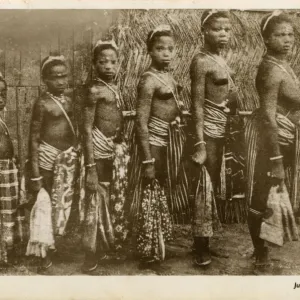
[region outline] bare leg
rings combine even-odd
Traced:
[[[210,176],[214,190],[215,194],[216,193],[218,186],[220,182],[220,174],[222,162],[223,148],[224,144],[224,140],[222,139],[214,139],[207,137],[206,138],[206,143],[207,159],[205,165]]]
[[[220,182],[220,175],[222,160],[223,149],[224,143],[224,139],[213,139],[206,136],[206,143],[207,159],[205,163],[206,168],[210,176],[215,194],[216,194],[217,189]],[[228,255],[219,253],[216,251],[211,251],[214,253],[211,253],[209,245],[209,237],[194,237],[194,243],[196,255],[195,263],[200,266],[205,266],[211,263],[211,254],[214,254],[215,256],[228,257]]]
[[[260,214],[264,212],[266,208],[267,199],[270,186],[270,181],[266,174],[267,174],[267,168],[266,159],[267,155],[261,150],[257,157],[255,169],[256,170],[254,179],[253,196],[252,196],[250,208],[256,212],[250,210],[248,216],[248,224],[249,230],[253,244],[255,250],[254,251],[255,256],[257,265],[268,265],[268,249],[264,241],[259,237],[262,220],[262,216]]]
[[[155,160],[155,166],[156,178],[159,182],[162,187],[166,182],[167,176],[167,155],[166,151],[167,151],[166,147],[160,147],[151,145],[150,148],[152,156]]]

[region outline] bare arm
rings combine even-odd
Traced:
[[[260,99],[262,123],[263,128],[262,132],[270,157],[275,157],[280,155],[280,148],[278,138],[276,116],[278,95],[281,82],[281,76],[272,68],[268,68],[258,73],[257,80],[257,88]]]
[[[96,87],[90,87],[85,95],[84,111],[83,116],[83,138],[85,150],[85,163],[87,167],[86,188],[92,192],[94,192],[97,190],[98,182],[98,176],[94,159],[93,142],[92,131],[94,123],[95,115],[97,100],[97,92],[98,92]]]
[[[205,97],[205,81],[207,70],[206,70],[204,61],[200,58],[196,58],[192,60],[191,69],[191,101],[192,115],[194,120],[196,133],[197,141],[204,141],[203,128],[204,130],[204,116],[203,109]]]
[[[40,142],[40,137],[44,115],[45,108],[44,106],[44,102],[41,100],[37,100],[35,104],[34,105],[31,123],[30,134],[30,139],[31,157],[32,177],[36,178],[40,177],[39,166],[39,155],[38,150]]]
[[[94,164],[93,142],[92,133],[93,126],[95,117],[96,103],[96,92],[94,87],[91,87],[87,92],[84,106],[83,121],[83,136],[85,151],[85,155],[86,165],[93,164]]]
[[[143,153],[143,159],[148,160],[152,159],[151,150],[150,152],[149,136],[148,123],[150,115],[151,109],[151,105],[154,92],[155,88],[152,78],[148,76],[142,79],[139,84],[138,89],[138,94],[136,114],[137,126],[137,134],[142,147]]]

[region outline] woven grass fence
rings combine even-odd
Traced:
[[[147,53],[145,42],[149,31],[161,24],[168,24],[172,27],[176,40],[176,54],[172,66],[175,79],[183,86],[182,99],[189,110],[190,104],[190,81],[189,70],[192,57],[202,48],[200,20],[203,10],[122,10],[117,21],[110,29],[108,34],[113,36],[120,48],[120,68],[118,74],[120,85],[124,100],[123,110],[134,110],[136,105],[136,89],[140,77],[150,64],[150,59]],[[239,99],[238,108],[242,111],[251,111],[258,107],[258,98],[254,83],[258,65],[265,51],[259,25],[262,17],[267,12],[239,11],[231,10],[232,34],[230,45],[226,51],[225,56],[229,65],[236,73],[235,79],[239,90]],[[230,199],[224,199],[224,208],[221,214],[221,221],[228,223],[246,221],[247,205],[244,198]],[[289,11],[296,26],[296,42],[291,57],[291,63],[297,75],[300,73],[300,41],[299,37],[300,19],[297,15],[298,11]],[[129,139],[133,144],[134,124],[133,118],[126,122],[126,128]]]

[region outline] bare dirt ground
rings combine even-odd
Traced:
[[[251,256],[253,250],[252,245],[248,231],[247,225],[243,224],[223,225],[223,231],[216,234],[211,241],[211,247],[217,249],[222,249],[226,251],[230,254],[230,258],[221,258],[213,257],[212,264],[205,269],[200,269],[193,266],[193,257],[191,253],[192,240],[191,235],[190,226],[186,225],[176,225],[174,228],[174,240],[168,244],[166,258],[162,265],[164,269],[159,271],[147,270],[140,270],[138,267],[138,261],[134,256],[134,244],[131,242],[123,248],[127,257],[123,260],[112,260],[102,261],[92,275],[96,276],[103,275],[257,275],[253,267],[253,259]],[[82,275],[80,268],[83,262],[84,254],[81,248],[80,233],[73,230],[66,236],[57,241],[57,246],[58,252],[53,261],[53,265],[45,275]],[[291,242],[280,248],[272,248],[271,255],[273,266],[262,274],[269,275],[296,275],[300,274],[299,242]],[[37,275],[37,262],[35,258],[30,258],[21,256],[18,264],[0,269],[0,275]]]

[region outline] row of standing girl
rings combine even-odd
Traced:
[[[83,113],[83,139],[81,144],[74,126],[74,114],[71,96],[65,92],[67,84],[67,70],[64,56],[49,56],[42,63],[42,74],[48,90],[34,104],[30,135],[31,189],[35,200],[30,217],[30,236],[26,254],[41,257],[41,267],[44,271],[50,268],[55,250],[55,236],[64,234],[69,217],[75,190],[80,191],[83,226],[83,244],[85,252],[85,260],[82,268],[83,272],[90,272],[96,269],[99,261],[110,252],[121,248],[127,236],[128,227],[126,220],[133,216],[126,213],[125,206],[137,203],[139,222],[137,236],[137,247],[142,267],[151,268],[162,262],[165,255],[165,244],[171,237],[172,227],[170,213],[175,198],[185,203],[189,193],[188,181],[183,158],[183,153],[186,136],[184,130],[185,120],[188,115],[180,98],[181,88],[168,70],[175,51],[175,41],[170,27],[163,25],[150,32],[147,39],[147,48],[152,60],[150,67],[141,77],[138,87],[136,114],[136,146],[130,156],[123,129],[123,113],[121,109],[121,95],[114,81],[118,62],[118,46],[112,41],[100,41],[94,46],[93,63],[95,78],[86,86]],[[246,148],[247,195],[250,206],[248,221],[257,266],[265,266],[269,263],[267,246],[261,232],[263,220],[273,215],[267,208],[269,191],[275,187],[281,192],[287,190],[284,183],[285,169],[292,163],[298,163],[298,134],[300,94],[297,78],[286,60],[294,42],[294,27],[286,14],[274,12],[262,18],[261,29],[267,51],[258,69],[256,85],[260,100],[260,108],[251,115],[245,127]],[[227,256],[210,250],[209,239],[220,225],[215,199],[215,192],[219,185],[223,151],[229,114],[234,113],[234,105],[237,96],[233,72],[227,65],[221,55],[230,38],[230,16],[227,11],[204,11],[201,18],[204,41],[203,49],[193,58],[191,65],[191,114],[194,127],[195,142],[189,162],[196,176],[194,191],[194,217],[192,223],[194,242],[195,265],[202,267],[210,264],[212,254]],[[290,203],[285,203],[284,215],[291,224],[294,240],[298,237],[293,213]],[[135,185],[132,197],[128,198],[128,161],[134,161],[131,177]],[[291,187],[291,198],[297,200],[297,176],[293,175]],[[292,145],[296,149],[295,160],[288,162],[285,157]],[[20,215],[21,206],[16,203],[12,209]],[[8,203],[8,196],[1,193],[1,203]],[[2,243],[12,246],[11,242],[2,234]],[[1,158],[10,161],[14,155],[10,154]],[[1,207],[2,225],[6,212]],[[80,146],[84,151],[84,161],[80,156]]]

